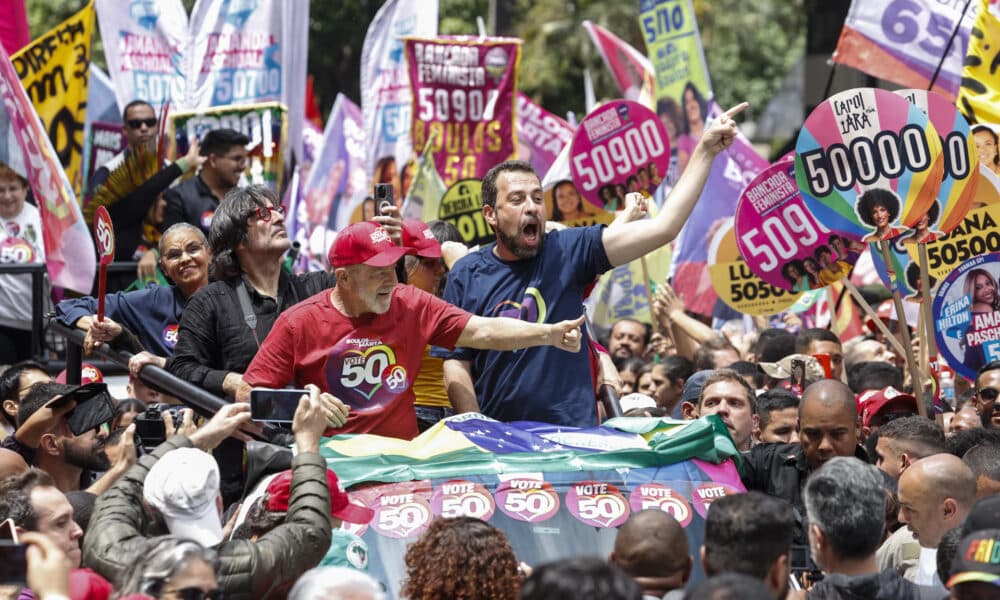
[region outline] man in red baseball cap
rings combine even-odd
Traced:
[[[857,395],[858,410],[862,427],[862,438],[867,439],[869,435],[887,423],[897,418],[919,415],[917,401],[914,396],[889,386],[881,390],[869,390]]]
[[[413,248],[394,245],[384,227],[372,222],[361,222],[340,231],[330,251],[329,259],[337,287],[321,292],[281,314],[247,370],[238,398],[246,402],[252,387],[282,388],[290,384],[300,387],[312,382],[350,408],[347,423],[335,433],[368,433],[410,439],[418,434],[412,384],[418,373],[426,345],[504,350],[549,345],[575,353],[580,350],[582,317],[553,324],[531,323],[509,318],[491,318],[475,316],[414,287],[398,284],[394,266],[402,256],[415,253]]]

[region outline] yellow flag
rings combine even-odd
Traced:
[[[970,122],[1000,123],[1000,76],[996,66],[1000,61],[1000,20],[990,12],[988,0],[981,0],[978,14],[970,38],[962,75],[962,82],[957,101],[957,106]]]
[[[82,187],[82,170],[83,142],[88,90],[88,74],[91,57],[91,43],[95,17],[93,0],[87,6],[13,55],[11,61],[28,96],[38,114],[78,198]]]

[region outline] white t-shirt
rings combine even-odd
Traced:
[[[18,216],[11,219],[0,218],[0,264],[12,264],[45,263],[45,253],[40,214],[36,206],[26,203]],[[21,275],[0,275],[0,325],[22,329],[30,329],[32,315],[31,274]],[[46,307],[49,303],[47,296],[48,287],[46,284]]]
[[[915,584],[927,586],[942,587],[942,584],[937,574],[937,549],[924,548],[922,547],[920,551],[920,555],[917,574],[914,580]]]

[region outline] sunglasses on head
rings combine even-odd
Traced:
[[[224,592],[221,590],[213,590],[207,592],[197,587],[188,587],[183,589],[173,590],[172,593],[183,600],[224,600],[225,596]]]
[[[154,117],[153,118],[139,119],[130,119],[126,122],[128,126],[133,129],[139,129],[143,124],[151,128],[157,125],[158,119]]]
[[[981,398],[988,401],[995,401],[1000,395],[1000,391],[992,388],[983,388],[977,391],[977,395]]]

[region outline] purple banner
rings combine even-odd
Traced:
[[[544,176],[548,171],[565,145],[572,140],[575,129],[564,120],[546,110],[522,93],[518,91],[517,100],[518,155],[521,160],[528,161],[540,176]]]

